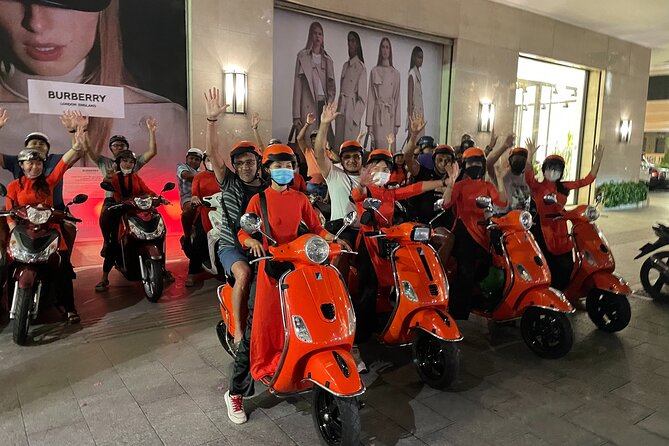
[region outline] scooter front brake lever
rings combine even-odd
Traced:
[[[263,260],[266,260],[274,258],[271,256],[264,256],[266,257],[261,257],[254,259],[249,262],[250,265],[253,264],[257,263]]]

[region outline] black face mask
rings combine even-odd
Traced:
[[[474,179],[479,179],[483,178],[484,170],[483,166],[470,166],[465,168],[465,172],[469,178]]]
[[[510,165],[512,173],[516,175],[518,175],[522,174],[525,168],[526,164],[525,160],[513,160]]]

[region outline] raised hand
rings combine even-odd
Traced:
[[[309,126],[313,125],[316,121],[316,118],[314,113],[308,113],[307,117],[306,118],[306,124]]]
[[[6,124],[9,118],[6,109],[0,109],[0,129]]]
[[[361,187],[365,187],[368,185],[373,183],[373,175],[368,167],[364,167],[361,171],[359,178],[359,184]]]
[[[511,133],[507,135],[504,141],[504,147],[508,148],[513,146],[515,138],[515,134]]]
[[[424,115],[418,112],[414,112],[410,119],[410,131],[411,135],[415,138],[425,127],[427,123],[424,119]]]
[[[257,130],[259,124],[261,119],[260,115],[258,112],[254,112],[251,117],[251,127],[253,130]]]
[[[367,133],[364,129],[365,128],[361,128],[359,133],[356,139],[357,142],[361,144],[363,143],[364,138]]]
[[[498,136],[492,129],[490,139],[488,146],[489,149],[493,149],[497,143],[498,139]]]
[[[386,137],[387,145],[389,150],[391,146],[392,147],[395,142],[395,135],[394,133],[389,133]]]
[[[598,163],[597,164],[601,163],[603,156],[605,147],[601,144],[597,144],[595,147],[594,154],[594,163]]]
[[[89,117],[84,115],[79,111],[74,111],[73,110],[71,119],[72,121],[72,128],[78,127],[82,127],[85,129],[88,127],[89,123]]]
[[[446,165],[446,172],[448,176],[446,183],[453,185],[457,179],[460,173],[460,168],[458,162],[454,162]]]
[[[207,119],[211,120],[215,120],[227,109],[228,105],[226,104],[222,105],[220,101],[220,90],[214,87],[204,94],[205,98],[205,103]]]
[[[76,125],[74,122],[74,112],[70,110],[66,110],[61,114],[60,119],[61,122],[64,127],[69,130],[75,129]]]
[[[529,154],[528,159],[530,159],[534,156],[537,151],[541,145],[537,146],[534,139],[530,138],[527,138],[525,142],[528,153]]]
[[[76,151],[86,150],[88,145],[87,143],[85,130],[83,126],[78,126],[74,135],[74,143],[72,149]]]
[[[157,128],[157,121],[154,117],[150,117],[146,120],[146,124],[148,129],[150,133],[155,133]]]
[[[321,116],[321,124],[326,123],[324,124],[329,124],[336,119],[336,117],[342,114],[341,112],[336,112],[337,104],[331,102],[324,107]]]

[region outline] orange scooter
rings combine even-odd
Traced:
[[[282,397],[313,390],[312,414],[315,426],[324,442],[329,445],[340,445],[359,444],[361,432],[358,397],[365,389],[351,353],[355,333],[356,321],[349,294],[339,271],[328,263],[343,251],[337,243],[329,243],[317,235],[306,234],[289,243],[278,245],[267,234],[263,234],[273,244],[269,248],[269,255],[252,261],[269,260],[280,262],[290,262],[291,268],[280,277],[279,286],[285,336],[284,348],[275,375],[262,380],[272,394]],[[234,326],[231,286],[227,284],[217,288],[223,320],[217,326],[218,337],[228,352],[234,355],[231,345],[234,339]],[[262,220],[256,214],[244,214],[240,220],[241,227],[249,234],[261,233]],[[342,231],[357,218],[354,211],[346,216]]]
[[[436,252],[428,243],[434,234],[430,226],[412,222],[407,222],[363,234],[366,238],[383,239],[384,252],[371,253],[378,283],[377,313],[390,315],[378,337],[380,342],[390,345],[412,345],[413,361],[422,380],[431,387],[440,389],[449,385],[456,379],[460,361],[460,353],[457,342],[463,339],[454,319],[448,313],[448,281]],[[385,218],[379,211],[381,200],[367,197],[363,203],[363,208]]]
[[[486,226],[490,234],[491,244],[492,268],[488,278],[497,274],[501,280],[498,286],[491,285],[487,279],[480,284],[485,297],[472,313],[497,322],[505,322],[520,318],[521,332],[523,339],[530,349],[540,357],[553,359],[562,357],[571,350],[573,343],[573,329],[566,315],[574,312],[574,308],[559,290],[550,287],[551,280],[549,268],[543,255],[533,236],[529,231],[532,225],[532,215],[526,211],[514,210],[504,215],[494,216],[491,197],[479,196],[476,201],[478,207],[486,209],[485,213],[486,219],[478,224]],[[453,277],[454,271],[449,271],[449,276]]]
[[[563,292],[572,304],[586,296],[586,309],[590,318],[599,329],[608,332],[616,332],[622,330],[629,324],[631,317],[631,308],[627,298],[632,292],[627,282],[615,274],[615,262],[606,238],[594,223],[600,215],[595,205],[580,205],[571,210],[563,210],[559,214],[546,216],[550,218],[562,218],[572,223],[571,236],[574,248],[575,260],[569,285]],[[544,203],[548,205],[557,203],[557,197],[553,194],[544,196]],[[598,196],[596,201],[601,202],[603,197]]]

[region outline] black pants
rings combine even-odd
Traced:
[[[454,254],[457,260],[457,274],[456,281],[451,288],[449,299],[449,312],[454,319],[461,320],[466,320],[473,307],[474,300],[481,295],[479,284],[485,277],[491,264],[490,254],[474,240],[462,222],[458,220],[455,227],[455,239]]]
[[[241,341],[237,351],[237,355],[233,367],[233,372],[229,391],[231,395],[241,395],[248,397],[254,395],[254,380],[250,371],[250,354],[251,336],[256,285],[256,280],[254,279],[250,287],[248,303],[248,314],[246,327]]]
[[[121,207],[113,210],[104,207],[100,217],[101,229],[102,229],[106,244],[106,248],[104,255],[103,272],[110,272],[114,266],[120,247],[118,239],[118,231],[123,211]]]
[[[551,273],[551,286],[559,290],[564,291],[569,284],[574,265],[572,252],[568,252],[560,255],[555,255],[549,252],[541,227],[541,224],[538,220],[532,228],[531,231],[535,238],[545,257]]]
[[[205,259],[209,257],[207,234],[205,232],[201,222],[200,218],[197,218],[192,225],[190,236],[185,238],[184,243],[184,251],[189,259],[188,274],[198,274],[203,270],[202,265]]]
[[[70,258],[72,254],[68,251],[61,253],[61,261],[59,268],[51,270],[51,283],[55,288],[57,299],[57,303],[63,307],[66,312],[76,312],[75,308],[74,299],[73,281],[76,277]]]
[[[376,328],[376,303],[378,291],[378,279],[364,240],[362,240],[357,253],[356,265],[358,277],[358,296],[353,298],[353,304],[356,317],[356,326],[355,343],[363,343],[372,335]]]

